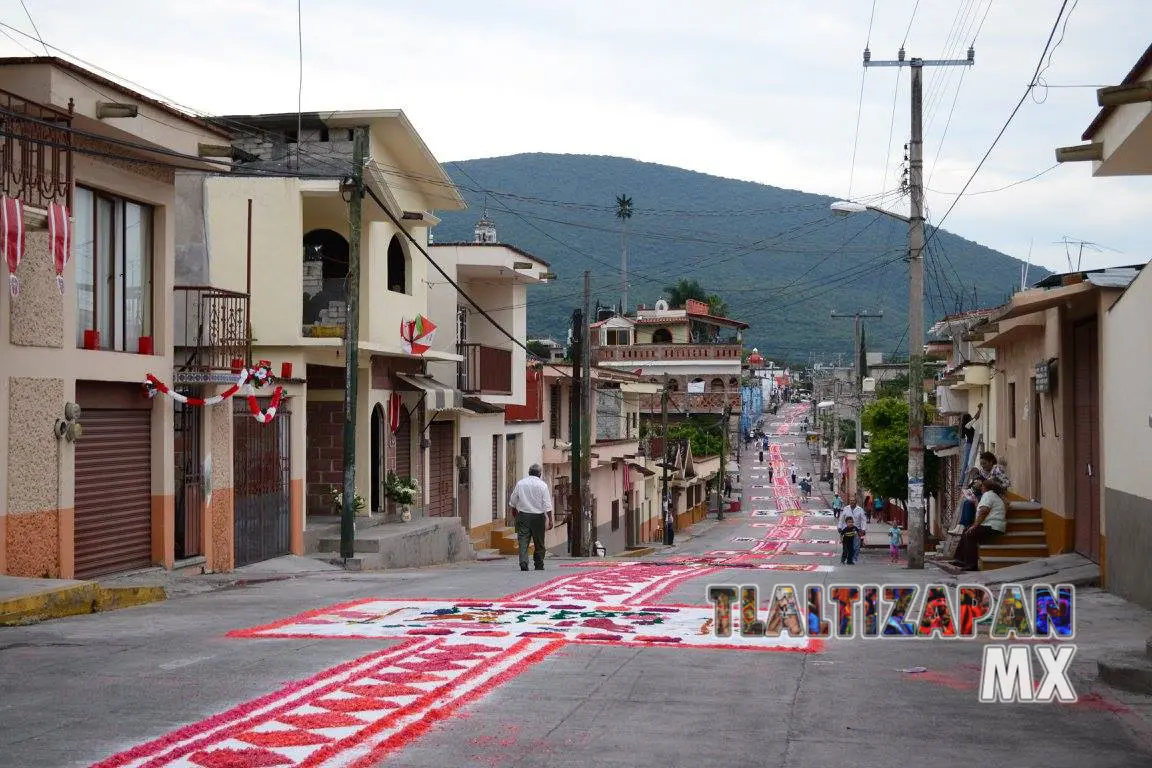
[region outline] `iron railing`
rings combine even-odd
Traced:
[[[4,196],[19,199],[27,206],[45,210],[53,201],[70,207],[73,178],[73,162],[71,125],[72,113],[38,103],[0,89],[0,191]]]
[[[251,353],[248,310],[249,299],[248,294],[206,286],[174,285],[176,300],[174,310],[175,347],[186,352],[187,362],[184,368],[188,370],[221,371],[234,369],[236,361],[250,362]]]
[[[734,410],[740,410],[742,403],[740,393],[694,393],[672,392],[669,396],[669,413],[721,413],[726,406],[730,406]],[[661,409],[661,396],[657,394],[649,395],[644,393],[640,398],[640,411],[650,413],[659,413]]]
[[[498,395],[510,395],[512,391],[512,354],[510,350],[499,349],[476,343],[462,343],[457,345],[458,353],[465,358],[458,366],[458,387],[462,392]]]
[[[683,360],[741,360],[744,347],[740,344],[640,344],[625,346],[604,346],[592,347],[593,362],[612,361]]]

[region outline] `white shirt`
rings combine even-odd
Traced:
[[[553,506],[549,489],[545,482],[541,478],[530,475],[517,482],[509,499],[509,505],[524,514],[544,514],[553,512]]]
[[[861,535],[865,535],[866,531],[864,529],[866,522],[863,508],[858,505],[846,505],[842,511],[837,524],[838,531],[843,531],[846,526],[846,522],[847,518],[851,517],[856,528],[861,530]]]
[[[978,504],[978,508],[988,508],[990,511],[982,524],[1002,533],[1006,531],[1006,508],[1003,500],[994,491],[988,491],[983,494]]]

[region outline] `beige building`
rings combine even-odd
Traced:
[[[1099,483],[1103,495],[1101,533],[1107,532],[1108,548],[1103,571],[1108,588],[1126,598],[1152,608],[1152,566],[1147,555],[1152,545],[1152,476],[1148,471],[1148,457],[1152,451],[1152,351],[1147,330],[1152,322],[1152,281],[1144,269],[1100,317],[1106,318],[1101,334],[1101,400],[1099,417],[1102,431],[1100,463],[1105,469]],[[1091,161],[1093,176],[1127,176],[1152,174],[1152,104],[1147,85],[1152,78],[1152,46],[1147,48],[1118,86],[1103,88],[1096,93],[1100,110],[1081,137],[1085,144],[1057,149],[1058,161]]]
[[[235,557],[218,559],[212,567],[224,569],[304,549],[304,527],[333,523],[339,511],[332,494],[343,485],[346,297],[349,257],[350,173],[354,130],[367,128],[366,195],[363,199],[358,341],[356,491],[369,514],[398,512],[384,497],[388,472],[415,479],[421,490],[414,514],[453,517],[457,436],[452,421],[437,416],[463,406],[459,391],[451,384],[441,385],[426,376],[429,361],[461,361],[455,352],[404,350],[401,322],[429,316],[429,285],[437,276],[417,246],[426,247],[435,209],[461,210],[465,204],[402,111],[378,110],[295,115],[252,115],[224,118],[237,166],[233,174],[182,178],[181,203],[189,215],[182,231],[180,267],[190,301],[176,323],[184,341],[183,382],[206,396],[220,390],[237,351],[228,346],[247,321],[251,329],[251,361],[267,360],[286,388],[287,400],[273,424],[264,426],[226,405],[211,409],[220,422],[209,430],[203,423],[189,465],[223,466],[209,500],[220,546]],[[248,309],[225,308],[231,297],[247,297]],[[195,477],[186,482],[188,495],[195,496]]]
[[[13,298],[5,285],[0,301],[0,464],[7,468],[0,486],[0,573],[23,576],[89,578],[153,565],[172,566],[177,556],[173,453],[173,402],[166,397],[146,398],[142,386],[148,373],[167,379],[173,369],[176,200],[173,164],[196,168],[199,147],[228,141],[218,129],[65,61],[53,58],[0,59],[0,109],[14,135],[6,139],[0,172],[3,195],[24,202],[27,248],[17,270],[20,292]],[[71,258],[61,273],[63,291],[58,289],[44,216],[49,203],[66,205],[72,224]]]

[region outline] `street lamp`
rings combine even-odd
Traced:
[[[838,215],[847,215],[869,211],[907,223],[909,227],[909,263],[910,271],[908,321],[909,355],[909,401],[908,468],[908,569],[920,569],[924,568],[925,527],[926,521],[923,509],[924,460],[923,427],[924,268],[923,255],[925,241],[924,234],[922,171],[921,147],[917,146],[913,157],[911,187],[911,216],[905,216],[876,207],[849,201],[838,201],[831,204],[831,210]],[[859,473],[859,461],[861,446],[857,446],[857,473]]]

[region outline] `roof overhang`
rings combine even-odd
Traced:
[[[468,412],[464,405],[464,399],[460,391],[450,386],[437,381],[430,377],[396,373],[396,377],[413,390],[423,392],[425,405],[428,410],[440,412]]]
[[[994,318],[997,322],[1025,316],[1055,307],[1096,290],[1096,286],[1086,281],[1080,283],[1056,288],[1026,291],[1015,294],[1009,305]]]
[[[1097,103],[1102,108],[1082,135],[1082,140],[1090,143],[1081,147],[1068,147],[1057,151],[1057,159],[1061,161],[1092,160],[1094,176],[1152,175],[1152,46],[1149,46],[1118,85],[1101,88],[1097,92]]]
[[[1044,318],[1033,318],[1028,321],[1014,324],[988,339],[975,345],[980,348],[997,348],[1031,336],[1043,334],[1045,327]]]

